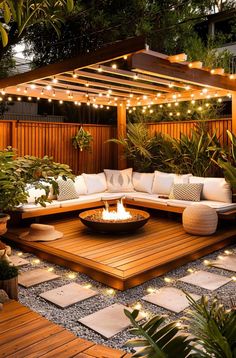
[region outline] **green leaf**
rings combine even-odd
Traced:
[[[73,10],[74,6],[74,1],[72,0],[67,0],[67,8],[68,12],[71,12]]]
[[[8,35],[1,22],[0,24],[0,30],[2,41],[2,42],[3,47],[6,47],[8,43]]]
[[[3,10],[4,12],[4,19],[6,24],[8,24],[10,22],[11,18],[11,12],[9,7],[7,3],[5,1]]]

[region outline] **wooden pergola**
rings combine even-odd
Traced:
[[[226,74],[222,68],[205,68],[200,61],[188,62],[186,54],[180,54],[169,56],[149,50],[144,37],[138,37],[118,42],[99,49],[92,53],[70,59],[0,80],[0,92],[5,96],[16,95],[20,101],[22,95],[29,98],[46,99],[50,101],[70,101],[78,105],[86,103],[95,107],[113,106],[117,107],[117,132],[119,137],[126,133],[126,110],[140,106],[150,106],[166,103],[204,99],[219,98],[230,95],[232,99],[232,130],[236,134],[236,74]],[[125,166],[122,162],[120,148],[118,153],[119,167]]]

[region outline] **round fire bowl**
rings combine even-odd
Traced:
[[[128,208],[128,211],[132,214],[132,219],[115,221],[102,220],[101,215],[103,209],[96,209],[85,211],[79,214],[80,219],[83,224],[97,232],[108,233],[122,233],[134,231],[146,224],[150,217],[149,213],[141,210]]]

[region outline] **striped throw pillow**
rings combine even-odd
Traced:
[[[169,196],[170,199],[175,199],[179,200],[192,201],[199,202],[201,197],[201,193],[203,188],[203,184],[200,183],[196,184],[192,184],[188,183],[190,184],[173,184],[170,195]]]

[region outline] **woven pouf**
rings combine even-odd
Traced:
[[[186,207],[183,213],[182,220],[184,230],[188,233],[195,235],[210,235],[214,233],[215,233],[217,227],[218,221],[218,216],[215,209],[205,205],[199,205],[195,206],[192,206]]]

